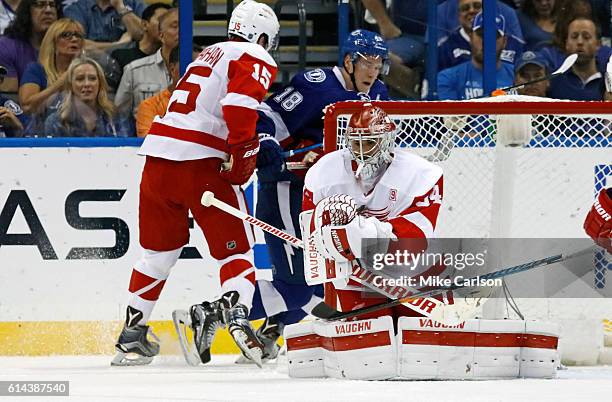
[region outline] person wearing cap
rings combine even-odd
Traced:
[[[438,72],[451,67],[470,60],[471,58],[470,36],[474,19],[482,9],[482,0],[459,0],[458,7],[458,17],[460,25],[454,31],[438,40]],[[500,56],[501,60],[510,63],[514,63],[520,56],[523,51],[523,42],[512,35],[506,35],[507,39],[507,43]]]
[[[471,60],[441,71],[438,74],[438,98],[444,100],[465,100],[479,97],[483,95],[483,16],[480,12],[474,19],[472,29],[470,36],[471,54]],[[501,53],[507,43],[507,39],[505,27],[505,18],[501,15],[497,15],[495,20],[497,33],[496,44],[496,76],[497,80],[496,85],[497,88],[506,87],[512,85],[514,78],[514,69],[512,64],[504,62],[500,59]]]
[[[458,19],[459,0],[446,0],[437,6],[437,23],[438,33],[437,37],[441,38],[456,29],[460,26]],[[495,0],[495,5],[496,9],[495,13],[503,16],[506,22],[506,32],[508,37],[512,37],[524,44],[524,36],[520,26],[516,10],[501,0]],[[406,1],[397,0],[395,1],[408,2]]]
[[[28,122],[28,118],[24,113],[19,104],[13,100],[0,93],[0,137],[18,137],[22,136],[24,127],[26,127]],[[5,67],[0,65],[0,85],[7,74],[7,70]]]
[[[515,66],[515,80],[514,84],[518,85],[544,78],[547,73],[546,64],[544,59],[536,53],[531,51],[528,51],[523,53],[521,57],[517,62]],[[549,80],[542,80],[544,81],[535,82],[517,90],[518,94],[539,97],[546,97],[550,84]]]

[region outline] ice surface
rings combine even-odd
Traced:
[[[70,397],[37,398],[27,397],[18,400],[37,401],[169,401],[365,401],[371,402],[386,401],[468,401],[472,402],[483,401],[555,401],[610,401],[612,393],[612,366],[572,368],[558,372],[558,378],[553,380],[459,381],[382,381],[374,382],[327,379],[290,379],[282,371],[277,371],[276,364],[269,363],[262,369],[252,366],[240,366],[233,363],[236,356],[218,354],[208,366],[188,367],[182,358],[177,356],[159,357],[149,366],[137,367],[110,367],[111,356],[0,357],[0,381],[39,381],[70,380]]]

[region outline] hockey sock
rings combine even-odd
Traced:
[[[220,272],[221,289],[223,294],[230,291],[236,291],[240,294],[239,303],[244,305],[251,310],[253,297],[255,290],[255,270],[251,262],[244,259],[235,259],[224,263],[221,267]]]

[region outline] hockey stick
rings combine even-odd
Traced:
[[[322,142],[317,144],[312,145],[302,148],[300,148],[293,150],[283,152],[283,157],[288,158],[298,154],[302,153],[318,148],[322,147],[323,146]]]
[[[207,207],[214,206],[235,217],[245,221],[263,230],[288,242],[294,246],[304,249],[304,245],[303,241],[254,217],[243,212],[220,200],[216,199],[213,192],[209,191],[205,191],[202,196],[201,201],[202,205]],[[445,313],[444,308],[448,306],[441,301],[427,297],[415,298],[411,297],[403,300],[406,300],[405,306],[417,312],[430,317],[446,325],[454,325],[458,323],[457,318],[453,316],[449,313]],[[368,285],[368,283],[360,282],[374,290],[381,291],[377,287]],[[356,262],[358,269],[363,270],[363,269],[357,260]]]
[[[304,242],[298,238],[287,233],[237,209],[226,203],[220,200],[216,199],[214,193],[210,191],[205,191],[202,196],[201,201],[202,205],[208,207],[213,206],[237,218],[247,222],[254,226],[258,227],[263,230],[286,241],[295,246],[304,249]]]
[[[438,288],[416,293],[405,298],[397,299],[363,308],[345,312],[341,312],[322,302],[313,308],[311,314],[316,317],[329,321],[343,320],[382,309],[389,308],[417,299],[426,297],[443,292],[457,289],[465,287],[465,285],[456,284],[451,286]],[[554,264],[592,252],[600,248],[594,245],[576,252],[567,254],[559,254],[506,268],[483,275],[468,279],[463,283],[470,283],[475,279],[485,280],[500,278],[537,268]],[[467,312],[459,312],[463,316]]]
[[[502,88],[497,90],[498,91],[504,92],[521,89],[526,86],[534,84],[542,81],[549,80],[555,77],[564,73],[572,67],[576,61],[578,57],[576,53],[570,55],[565,59],[560,67],[552,73],[546,76],[530,81],[524,83]]]

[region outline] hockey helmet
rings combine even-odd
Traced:
[[[384,39],[377,33],[362,29],[358,29],[350,33],[344,42],[340,49],[343,57],[349,54],[353,63],[355,63],[359,57],[371,56],[376,57],[380,57],[383,63],[381,74],[386,75],[389,70],[389,52],[388,47]]]
[[[257,43],[261,35],[264,34],[268,37],[267,51],[274,50],[278,47],[280,25],[277,17],[274,12],[268,5],[251,0],[243,0],[233,11],[230,20],[228,30],[228,35],[235,35],[244,39],[252,43]]]
[[[346,145],[355,161],[359,164],[355,176],[367,178],[375,175],[383,164],[390,162],[395,144],[395,138],[396,126],[382,108],[375,106],[368,102],[363,104],[361,109],[351,115],[346,131]]]

